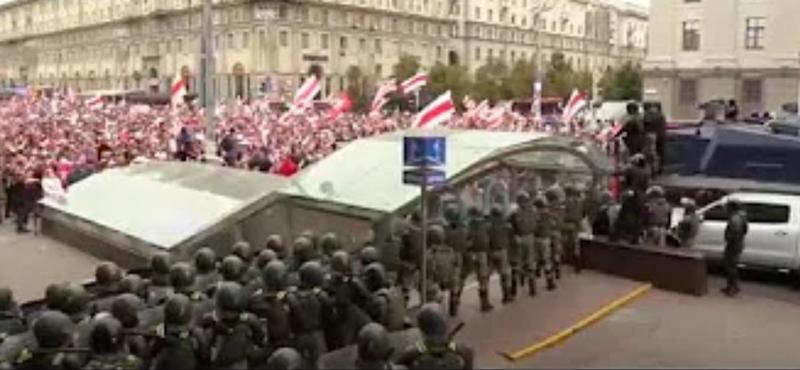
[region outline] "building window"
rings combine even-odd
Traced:
[[[279,36],[279,40],[280,46],[285,47],[289,46],[288,45],[288,32],[286,31],[280,31]]]
[[[481,58],[481,49],[478,47],[476,47],[475,50],[475,58],[476,60],[480,60]]]
[[[367,46],[366,39],[362,38],[359,41],[359,47],[361,51],[366,52],[367,48]]]
[[[480,20],[481,18],[481,9],[479,7],[475,7],[475,16],[476,20]]]
[[[378,77],[382,77],[382,66],[381,64],[377,64],[376,66],[375,64],[375,75]]]
[[[245,49],[249,47],[249,32],[244,32],[242,35],[242,48]]]
[[[762,100],[762,81],[757,79],[745,79],[742,84],[743,94],[743,98],[745,103],[751,103],[760,104]]]
[[[232,34],[228,34],[227,37],[226,46],[231,49],[233,49],[235,48],[234,39],[234,35]]]
[[[327,50],[329,47],[329,35],[327,34],[321,34],[320,39],[321,48]]]
[[[301,47],[304,49],[309,48],[309,34],[307,33],[302,33],[301,36]]]
[[[685,51],[696,51],[700,49],[700,20],[689,20],[682,23],[683,27],[682,48]]]
[[[763,42],[765,26],[765,17],[748,17],[746,20],[745,48],[752,50],[759,50],[764,48]]]
[[[375,39],[374,42],[375,53],[377,54],[381,54],[382,52],[382,40],[380,39]]]
[[[348,45],[347,38],[343,36],[340,39],[340,49],[343,51],[347,49],[347,43]]]
[[[684,80],[679,80],[679,102],[684,105],[692,105],[696,104],[697,100],[697,81],[692,79],[688,79]]]

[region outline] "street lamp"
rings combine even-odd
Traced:
[[[542,46],[541,48],[541,30],[537,27],[539,18],[542,13],[552,10],[559,1],[560,0],[538,0],[531,6],[531,23],[535,33],[535,46],[536,64],[533,102],[532,100],[531,110],[536,122],[541,122],[541,104],[543,87],[542,84],[542,68],[543,60],[541,57]]]

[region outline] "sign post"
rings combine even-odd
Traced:
[[[434,136],[422,136],[418,137],[404,137],[403,158],[404,169],[403,176],[403,184],[419,185],[421,189],[420,201],[421,205],[420,211],[422,223],[421,227],[422,241],[422,250],[420,264],[421,273],[419,290],[422,304],[427,303],[427,249],[428,221],[427,198],[429,186],[440,187],[446,183],[446,173],[442,168],[446,163],[446,142],[444,137]]]

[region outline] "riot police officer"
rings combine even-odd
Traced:
[[[290,318],[296,342],[296,347],[309,368],[316,368],[319,357],[327,351],[324,335],[324,326],[330,322],[333,308],[331,300],[322,288],[324,281],[324,272],[322,266],[317,261],[307,261],[300,267],[299,274],[300,282],[299,289],[294,293],[289,295]]]
[[[379,250],[373,246],[368,245],[361,249],[359,256],[359,263],[361,267],[361,270],[363,273],[363,269],[370,264],[374,262],[381,262],[381,258]]]
[[[3,342],[2,338],[20,333],[26,331],[26,325],[18,306],[14,300],[12,290],[6,287],[0,287],[0,343]]]
[[[551,245],[555,227],[555,221],[551,215],[546,198],[538,195],[534,201],[534,206],[538,215],[536,225],[534,231],[536,266],[536,275],[541,275],[543,270],[545,276],[547,289],[551,290],[555,289],[555,270],[553,265],[552,250]],[[529,283],[535,284],[535,278],[534,280]]]
[[[423,306],[417,316],[418,326],[423,336],[422,340],[406,349],[398,358],[397,363],[406,366],[410,369],[473,369],[474,353],[472,349],[462,344],[457,343],[452,340],[452,335],[449,331],[449,327],[439,305],[432,303]]]
[[[411,214],[411,221],[407,226],[402,236],[402,246],[400,252],[400,258],[401,264],[398,279],[405,302],[409,301],[410,292],[419,271],[423,250],[422,248],[423,240],[426,236],[422,234],[422,223],[426,221],[422,219],[419,210]]]
[[[277,255],[277,257],[287,263],[287,258],[289,257],[287,248],[282,237],[277,234],[273,234],[268,237],[266,244],[266,248],[274,251]]]
[[[693,246],[695,238],[699,230],[701,220],[700,219],[696,212],[697,206],[694,200],[689,198],[682,199],[682,203],[684,210],[684,215],[677,227],[677,235],[682,247],[689,247]]]
[[[532,202],[530,196],[527,192],[522,191],[517,196],[517,208],[510,218],[511,222],[518,246],[518,252],[515,256],[511,256],[512,271],[511,294],[512,296],[516,295],[517,287],[527,281],[530,296],[535,296],[537,288],[536,282],[537,260],[536,246],[534,232],[537,227],[537,214]]]
[[[370,323],[362,328],[358,333],[357,342],[357,357],[355,363],[355,369],[373,369],[388,370],[394,368],[389,360],[392,350],[392,348],[388,334],[386,330],[382,325],[375,323]]]
[[[244,265],[244,270],[241,282],[245,287],[249,282],[258,281],[260,277],[260,273],[254,265],[254,254],[251,245],[244,241],[237,241],[232,248],[232,254],[240,258]]]
[[[252,296],[248,305],[248,311],[252,312],[265,322],[269,338],[264,356],[268,356],[274,351],[281,347],[294,347],[294,334],[292,330],[290,317],[291,312],[288,306],[288,300],[286,286],[287,268],[284,262],[280,260],[274,260],[267,264],[262,273],[262,278],[264,287]]]
[[[405,326],[406,312],[406,302],[397,288],[391,285],[386,273],[384,266],[379,262],[373,262],[365,268],[363,273],[365,285],[372,295],[368,304],[367,312],[374,321],[384,326],[387,330],[392,331],[402,330]]]
[[[453,278],[455,279],[450,294],[448,307],[450,316],[454,317],[457,315],[460,304],[461,291],[463,287],[464,272],[463,263],[468,244],[468,232],[465,224],[458,209],[454,207],[450,207],[445,210],[445,244],[454,250],[456,260],[453,266]]]
[[[663,188],[659,186],[651,186],[646,193],[648,199],[646,207],[647,209],[647,229],[648,241],[655,245],[664,246],[666,242],[666,233],[670,226],[670,221],[672,212],[672,208],[666,198],[665,193]]]
[[[192,316],[192,304],[188,297],[179,293],[171,295],[163,308],[164,324],[157,329],[159,337],[154,341],[152,351],[153,356],[152,369],[198,369],[209,363],[211,355],[208,342],[203,332],[198,328],[191,326]]]
[[[437,224],[429,226],[428,235],[429,242],[428,247],[427,265],[428,269],[427,274],[428,286],[426,287],[428,300],[440,303],[443,302],[445,293],[451,293],[456,290],[456,284],[460,283],[460,279],[457,275],[458,272],[456,266],[459,261],[459,259],[453,248],[446,244],[445,231],[443,226]]]
[[[210,248],[205,247],[199,249],[194,255],[194,266],[196,273],[194,291],[204,293],[210,297],[213,295],[213,291],[220,279],[219,274],[216,269],[217,259],[216,253]]]
[[[126,352],[123,343],[122,326],[118,320],[109,315],[100,315],[93,319],[90,340],[90,347],[92,351],[84,368],[87,369],[117,369],[121,370],[138,369],[142,369],[144,364],[141,359]]]
[[[329,262],[327,260],[331,258],[335,252],[341,250],[341,245],[336,234],[331,232],[330,232],[323,235],[320,239],[320,252],[323,264],[327,264]]]
[[[214,305],[211,299],[204,294],[195,291],[196,283],[195,273],[191,265],[185,262],[178,262],[171,267],[170,272],[170,279],[174,292],[182,294],[186,296],[192,301],[194,314],[193,315],[193,320],[198,320],[213,310]]]
[[[566,253],[571,257],[575,273],[580,273],[582,266],[582,260],[580,252],[580,242],[578,237],[582,224],[585,213],[584,207],[584,203],[581,198],[581,191],[576,185],[568,185],[565,188],[567,198],[564,204],[564,220],[562,229],[563,235],[563,247]]]
[[[148,339],[139,331],[142,329],[150,329],[146,326],[142,326],[142,320],[138,317],[152,314],[145,310],[145,305],[142,299],[135,295],[129,293],[125,293],[118,296],[114,301],[111,307],[111,313],[120,323],[124,332],[124,341],[123,345],[126,351],[141,359],[145,364],[149,364],[150,358],[150,348]],[[143,324],[145,325],[152,324],[152,321]]]
[[[563,228],[565,224],[565,211],[564,202],[566,197],[564,189],[557,182],[545,192],[545,196],[548,202],[548,206],[549,216],[554,223],[550,237],[552,264],[555,278],[560,280],[561,270],[561,266],[563,255]]]
[[[283,347],[277,349],[269,358],[265,367],[270,370],[297,370],[306,368],[305,362],[299,352],[293,348],[289,347]]]
[[[238,256],[234,255],[224,257],[220,265],[220,274],[224,282],[232,282],[239,283],[244,280],[244,274],[246,270],[246,267],[243,261]]]
[[[216,304],[216,310],[213,315],[206,316],[201,325],[204,329],[210,345],[210,365],[215,368],[238,369],[247,369],[250,363],[259,361],[263,354],[262,350],[265,345],[266,334],[259,320],[254,316],[244,311],[245,305],[242,288],[238,283],[227,281],[221,284],[216,294],[215,300]]]
[[[95,300],[99,300],[105,298],[115,296],[119,294],[119,284],[123,277],[123,274],[121,270],[115,263],[106,261],[98,265],[95,270],[95,277],[96,285],[94,290],[95,296]],[[102,307],[101,311],[107,311],[107,306]]]
[[[489,301],[488,288],[489,276],[488,255],[490,246],[489,223],[481,212],[475,207],[471,207],[468,212],[469,220],[469,230],[468,239],[469,243],[464,264],[466,275],[476,274],[479,285],[480,309],[485,312],[494,308]]]
[[[511,302],[513,298],[511,294],[511,269],[508,258],[508,252],[511,248],[513,241],[513,228],[500,207],[494,206],[490,212],[490,227],[489,232],[490,236],[489,243],[489,275],[495,271],[500,274],[501,280],[502,301],[504,304]]]
[[[151,274],[148,292],[147,304],[152,307],[162,305],[173,291],[169,279],[170,266],[171,266],[169,253],[163,252],[157,252],[151,256],[149,266]]]
[[[42,313],[33,325],[32,331],[36,342],[35,346],[23,348],[16,356],[13,365],[15,369],[80,369],[82,362],[67,349],[72,345],[71,341],[74,325],[70,318],[63,312],[49,310]]]
[[[749,229],[748,224],[747,216],[743,207],[738,199],[728,199],[726,206],[728,213],[728,220],[724,234],[726,242],[723,259],[723,264],[725,269],[727,286],[722,289],[723,293],[731,297],[735,296],[740,292],[738,270],[738,262],[745,245],[744,241]]]
[[[256,258],[255,267],[262,273],[267,264],[275,260],[278,260],[277,254],[273,250],[269,249],[265,249],[260,251]]]
[[[144,280],[139,275],[135,274],[126,274],[123,278],[120,283],[120,294],[130,293],[136,295],[144,300],[148,299],[148,294],[147,287]]]
[[[329,350],[334,350],[352,344],[356,335],[361,327],[371,320],[363,310],[367,305],[369,294],[364,284],[359,277],[353,275],[349,254],[343,250],[336,250],[329,259],[331,276],[327,288],[328,294],[332,297],[336,318],[326,330],[326,340]],[[324,236],[321,244],[326,244]]]

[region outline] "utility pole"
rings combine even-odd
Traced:
[[[202,34],[201,59],[203,103],[205,110],[205,123],[206,135],[205,152],[206,158],[216,157],[216,132],[215,101],[213,79],[215,72],[214,36],[213,11],[213,0],[204,0],[202,12]]]
[[[541,104],[543,88],[542,78],[543,70],[542,66],[544,62],[541,56],[542,49],[541,40],[541,30],[538,26],[538,19],[541,14],[554,8],[557,0],[538,0],[531,9],[531,23],[535,33],[535,51],[536,59],[535,68],[536,66],[533,98],[531,108],[531,112],[536,122],[541,124]]]

